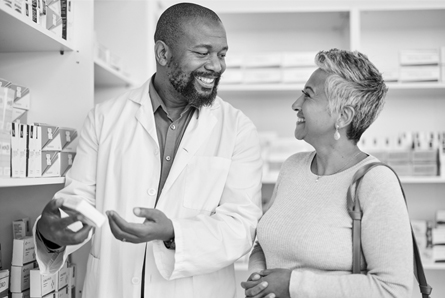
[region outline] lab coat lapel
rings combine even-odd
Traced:
[[[165,184],[161,193],[166,193],[170,188],[176,179],[186,166],[191,159],[202,145],[203,143],[207,142],[211,132],[217,122],[217,118],[213,115],[212,110],[216,107],[212,106],[213,107],[202,107],[199,112],[199,119],[194,114],[190,121],[177,152],[171,169]]]

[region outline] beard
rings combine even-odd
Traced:
[[[213,102],[216,97],[217,93],[217,89],[221,76],[221,72],[215,72],[211,71],[207,72],[198,71],[194,71],[187,75],[174,60],[173,56],[167,65],[168,69],[168,78],[170,83],[176,91],[184,97],[192,107],[199,108],[205,106],[210,106]],[[214,84],[213,88],[202,88],[206,91],[210,91],[211,92],[202,93],[198,91],[194,84],[194,81],[199,79],[196,77],[205,77],[214,78]]]

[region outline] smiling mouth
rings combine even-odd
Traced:
[[[198,80],[206,84],[213,84],[215,80],[214,78],[198,77],[197,78]]]
[[[297,120],[297,124],[304,123],[305,121],[305,119],[303,118],[299,118],[298,116]]]

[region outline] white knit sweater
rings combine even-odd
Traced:
[[[359,192],[360,201],[364,213],[362,221],[362,245],[365,265],[362,258],[362,274],[352,274],[352,221],[347,211],[346,194],[355,172],[363,165],[378,160],[371,155],[356,165],[337,174],[321,177],[317,183],[316,177],[309,168],[316,152],[302,152],[291,156],[283,165],[271,200],[272,204],[260,221],[257,229],[258,243],[250,257],[249,272],[256,272],[261,269],[286,268],[293,270],[289,290],[292,298],[328,297],[333,298],[411,297],[413,282],[413,251],[408,212],[395,175],[386,167],[377,167],[368,172],[363,179]]]

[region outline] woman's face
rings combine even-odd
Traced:
[[[332,141],[335,130],[335,115],[330,114],[328,106],[328,100],[324,90],[325,82],[329,75],[328,73],[318,68],[310,77],[305,86],[300,97],[296,100],[292,106],[292,109],[297,112],[297,121],[295,131],[295,137],[300,140],[304,140],[313,146],[322,142],[328,142]]]

